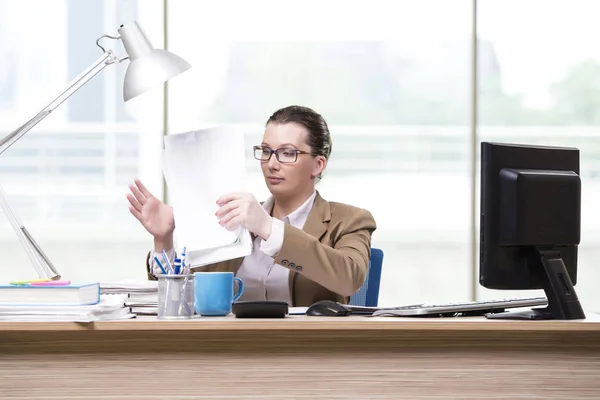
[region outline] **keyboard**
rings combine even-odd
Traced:
[[[388,308],[378,308],[372,312],[371,316],[388,316],[411,317],[444,317],[467,316],[478,316],[485,315],[489,313],[500,313],[512,308],[543,306],[548,305],[546,297],[534,297],[532,298],[513,298],[497,300],[482,300],[466,302],[439,304],[422,304]]]

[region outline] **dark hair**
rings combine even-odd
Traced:
[[[272,114],[266,124],[273,123],[283,124],[288,123],[296,123],[304,127],[308,132],[308,137],[307,142],[314,154],[322,156],[328,159],[331,153],[332,147],[332,143],[328,126],[324,118],[318,113],[307,107],[293,105],[279,109]]]

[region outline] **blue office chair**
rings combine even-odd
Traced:
[[[382,267],[384,253],[381,249],[371,248],[371,255],[369,264],[369,268],[365,282],[358,292],[351,296],[349,303],[351,305],[374,307],[378,306],[378,298],[380,286],[380,282]]]

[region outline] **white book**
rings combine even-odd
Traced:
[[[246,172],[244,135],[241,129],[224,126],[169,135],[164,138],[163,171],[169,190],[169,196],[173,206],[178,246],[187,248],[186,262],[192,267],[196,267],[246,256],[252,252],[252,242],[250,233],[242,227],[236,231],[230,231],[220,225],[214,213],[218,210],[217,199],[226,193],[246,191]]]
[[[103,320],[108,320],[125,319],[134,317],[130,308],[124,305],[127,298],[127,294],[111,294],[109,295],[100,295],[100,300],[97,304],[89,305],[42,305],[36,306],[32,305],[28,306],[22,305],[16,306],[4,305],[0,305],[0,320],[17,321],[52,321],[91,322]]]
[[[86,323],[98,321],[118,320],[135,318],[136,315],[131,312],[129,307],[125,307],[108,313],[100,314],[32,314],[4,313],[0,314],[0,321],[23,322],[73,322]]]

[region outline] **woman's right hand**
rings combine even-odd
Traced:
[[[166,205],[152,194],[138,179],[135,179],[133,184],[129,186],[131,193],[127,193],[127,198],[130,204],[129,209],[132,214],[144,227],[150,234],[154,236],[155,241],[172,241],[172,235],[175,227],[174,216],[172,207]]]

